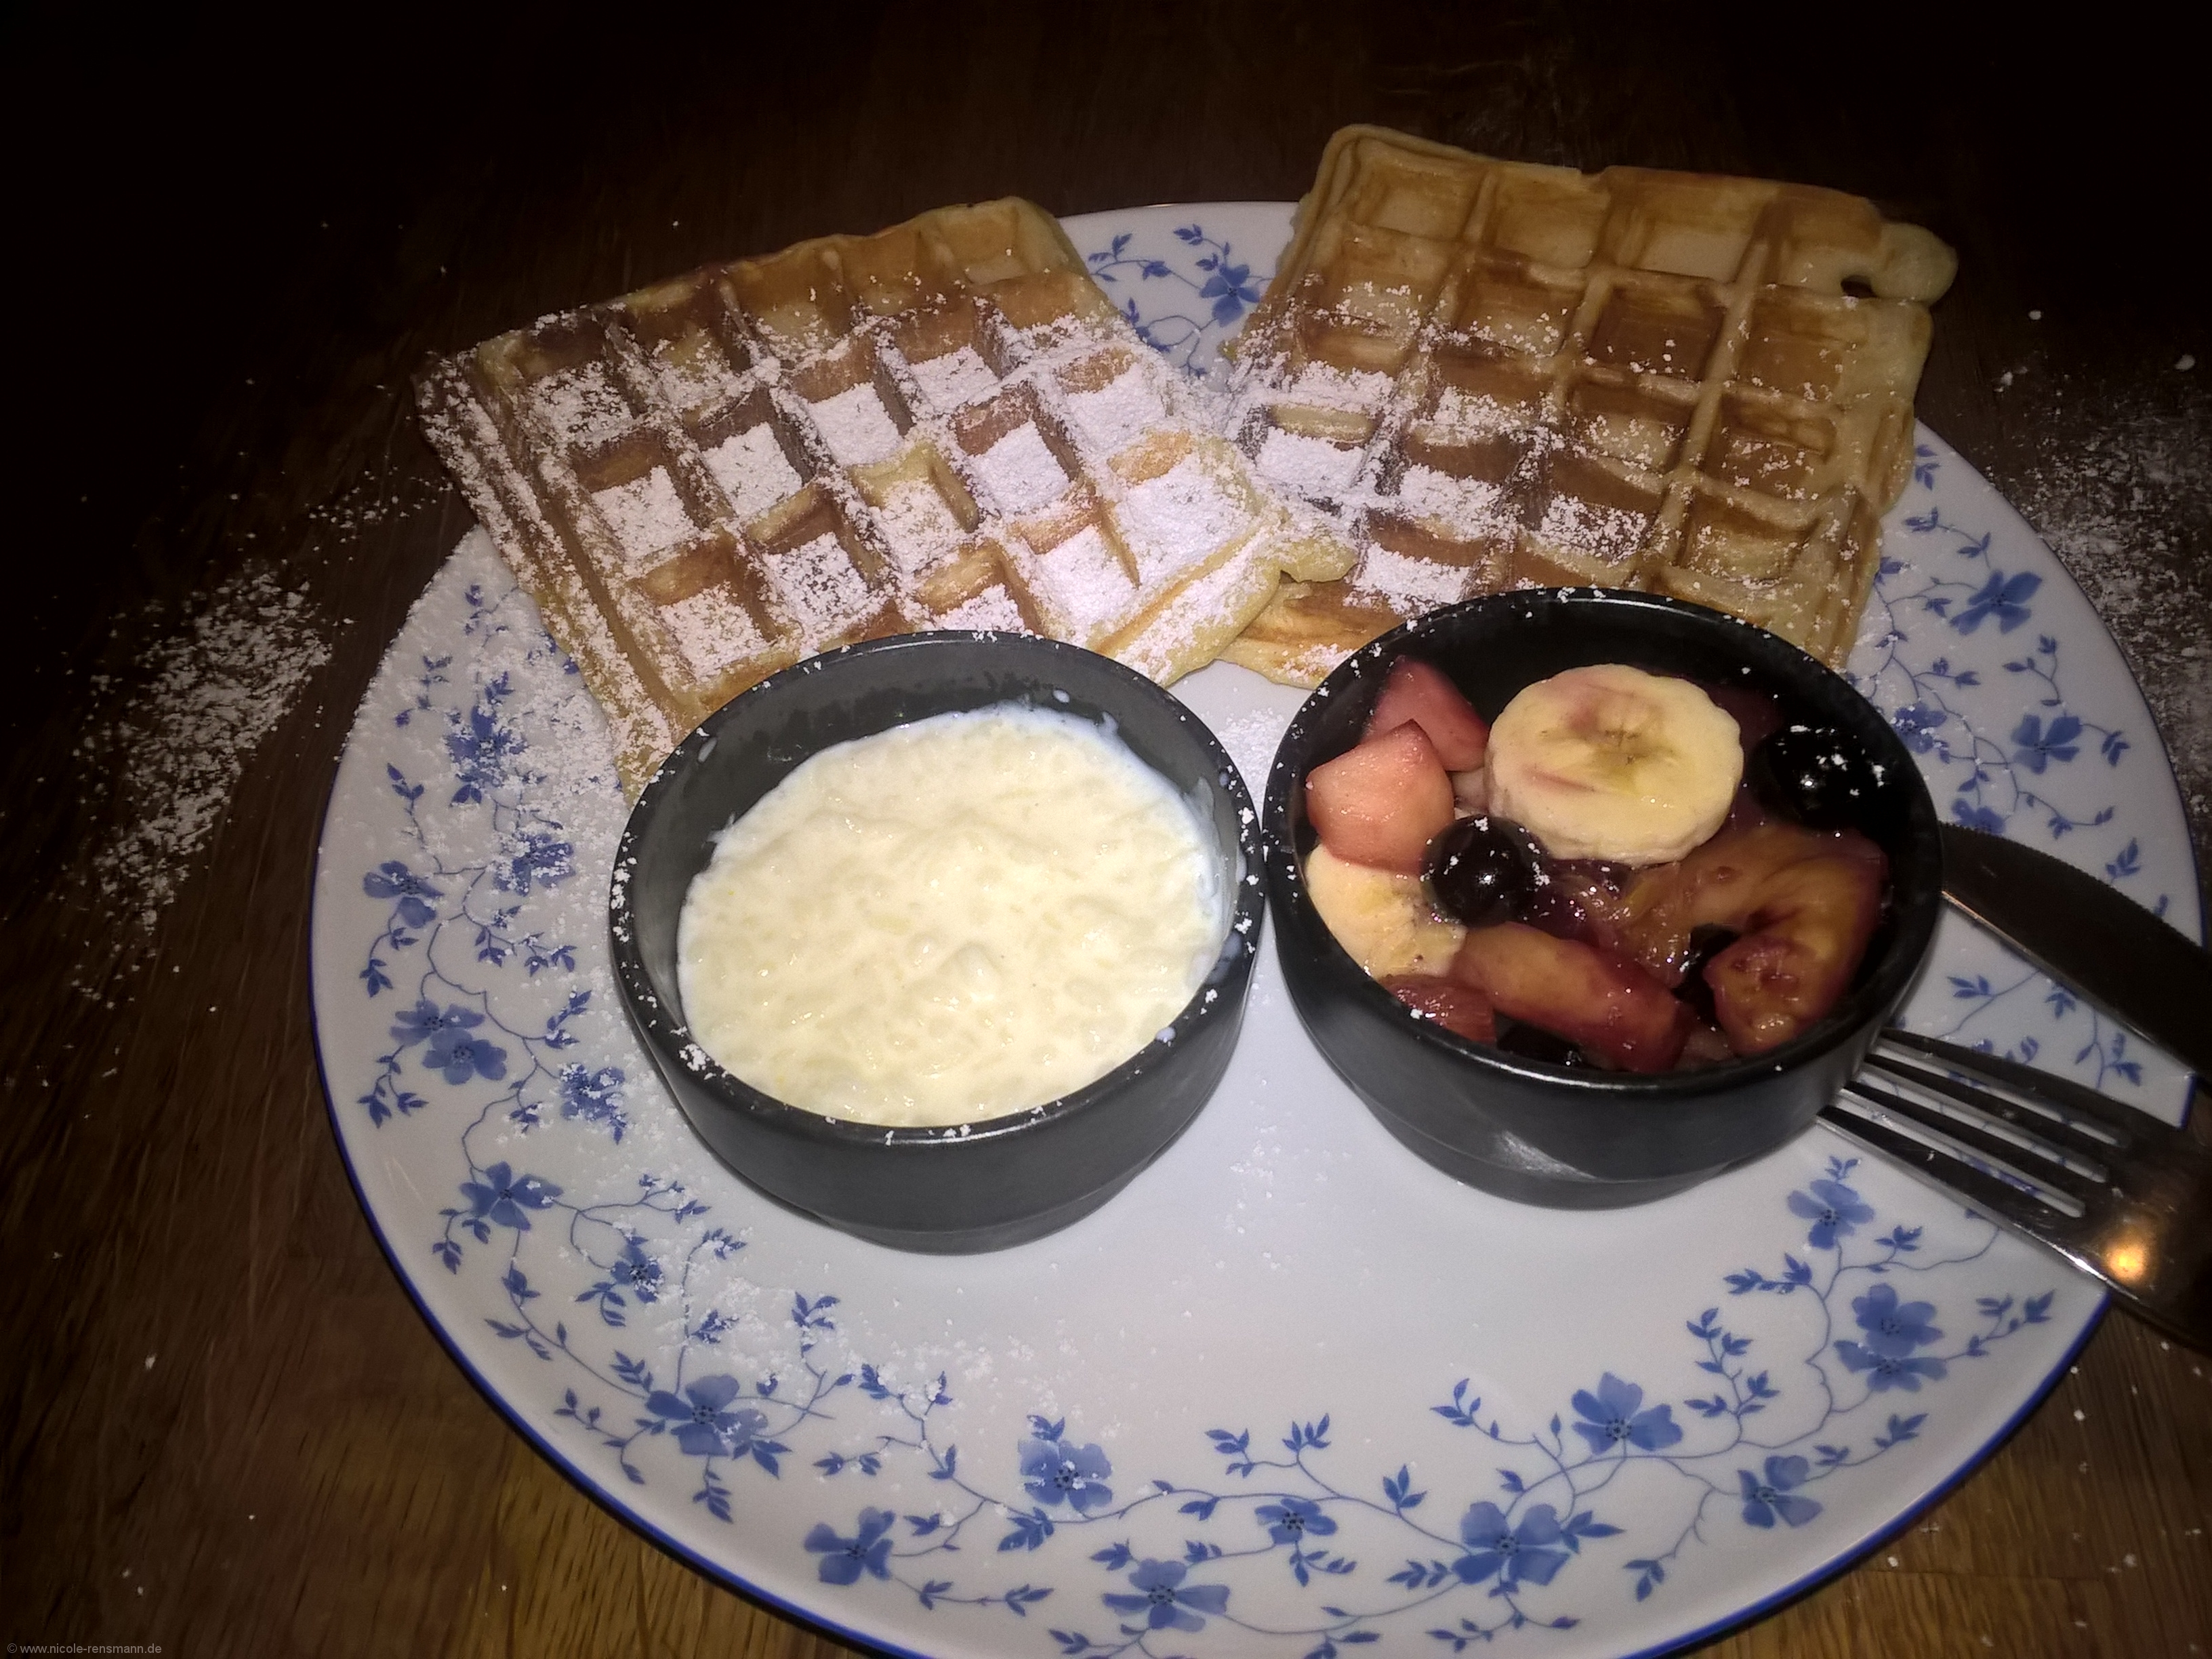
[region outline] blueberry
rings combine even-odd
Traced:
[[[1498,1018],[1495,1046],[1500,1050],[1522,1057],[1574,1067],[1589,1066],[1589,1058],[1577,1045],[1540,1026],[1501,1017]]]
[[[1754,747],[1747,763],[1747,778],[1759,802],[1778,815],[1817,831],[1857,826],[1867,819],[1881,787],[1881,776],[1863,748],[1850,734],[1832,727],[1790,724],[1771,734]]]
[[[1431,841],[1423,871],[1438,908],[1468,927],[1480,927],[1517,918],[1535,896],[1544,880],[1542,851],[1525,830],[1503,818],[1476,817],[1457,820]]]

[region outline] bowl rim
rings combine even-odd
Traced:
[[[1792,1070],[1859,1039],[1870,1017],[1885,1006],[1893,1010],[1926,966],[1942,903],[1941,854],[1934,801],[1917,766],[1904,765],[1906,819],[1926,823],[1923,869],[1929,889],[1914,908],[1889,907],[1886,919],[1895,927],[1886,957],[1810,1030],[1772,1049],[1706,1066],[1645,1073],[1545,1061],[1466,1039],[1413,1013],[1345,951],[1313,904],[1291,830],[1290,749],[1310,712],[1374,674],[1373,664],[1393,659],[1426,629],[1474,611],[1531,604],[1571,610],[1594,603],[1685,618],[1694,627],[1738,628],[1754,652],[1772,651],[1778,663],[1799,662],[1865,702],[1847,678],[1790,641],[1732,615],[1672,597],[1625,589],[1580,586],[1510,590],[1474,597],[1402,623],[1351,653],[1312,692],[1286,727],[1270,767],[1263,819],[1272,893],[1303,931],[1320,936],[1326,965],[1372,1015],[1387,1015],[1415,1042],[1521,1082],[1562,1090],[1570,1098],[1607,1103],[1708,1095],[1731,1085]],[[1893,860],[1890,890],[1896,891],[1896,861]]]
[[[1265,850],[1255,805],[1236,763],[1206,723],[1165,688],[1109,656],[1066,642],[1012,630],[939,630],[860,641],[807,658],[759,681],[709,714],[660,763],[630,810],[616,848],[608,894],[609,936],[616,981],[634,1027],[658,1066],[678,1068],[724,1106],[775,1132],[834,1147],[901,1150],[984,1144],[1038,1131],[1101,1108],[1189,1030],[1240,1012],[1243,997],[1219,994],[1237,969],[1255,956],[1266,909]],[[1129,695],[1158,698],[1214,763],[1214,782],[1228,793],[1237,864],[1224,939],[1214,962],[1176,1016],[1137,1051],[1092,1082],[1037,1105],[956,1125],[888,1125],[835,1116],[793,1104],[752,1086],[707,1052],[680,1017],[680,992],[670,986],[665,1000],[645,962],[629,911],[628,884],[641,845],[655,833],[659,806],[675,787],[679,767],[697,764],[725,733],[789,685],[839,672],[844,665],[881,653],[1004,647],[1045,661],[1082,659],[1088,672],[1108,669]],[[876,728],[882,731],[954,710],[937,710]],[[973,705],[990,708],[1013,699]]]

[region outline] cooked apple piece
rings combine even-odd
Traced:
[[[1496,1042],[1495,1016],[1490,1000],[1474,987],[1446,976],[1401,975],[1382,979],[1383,987],[1412,1011],[1469,1040],[1486,1043]]]
[[[1365,727],[1364,738],[1377,736],[1408,721],[1420,725],[1448,769],[1456,774],[1484,766],[1488,745],[1490,726],[1442,670],[1412,658],[1400,657],[1393,664]]]
[[[1420,878],[1353,863],[1334,854],[1325,843],[1315,848],[1305,862],[1306,888],[1319,915],[1338,943],[1373,977],[1382,979],[1401,975],[1440,975],[1448,972],[1466,931],[1457,924],[1435,916]]]
[[[1364,741],[1351,750],[1311,770],[1306,782],[1308,812],[1322,843],[1341,859],[1418,876],[1430,840],[1454,820],[1455,810],[1450,775],[1420,725],[1409,722]]]
[[[1676,866],[1640,872],[1626,894],[1611,941],[1664,981],[1678,983],[1697,954],[1692,934],[1698,927],[1723,927],[1741,936],[1705,963],[1702,977],[1712,991],[1716,1018],[1739,1054],[1762,1052],[1791,1038],[1827,1013],[1849,985],[1879,920],[1887,861],[1879,848],[1856,831],[1818,832],[1784,822],[1771,821],[1725,830]]]
[[[1694,1018],[1688,1008],[1638,964],[1614,952],[1516,922],[1471,931],[1453,963],[1452,974],[1486,994],[1498,1012],[1565,1037],[1604,1064],[1635,1072],[1662,1072],[1675,1065]]]
[[[1844,831],[1831,849],[1779,870],[1766,879],[1741,939],[1716,955],[1704,969],[1719,1024],[1739,1054],[1761,1053],[1793,1038],[1826,1015],[1848,989],[1880,918],[1887,862],[1879,848],[1854,832]]]

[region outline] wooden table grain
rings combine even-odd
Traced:
[[[1067,214],[1152,201],[1294,198],[1337,125],[1370,119],[1501,155],[1589,167],[1620,161],[1791,177],[1868,193],[1960,249],[1920,398],[1922,415],[2044,526],[2112,624],[2174,749],[2202,868],[2212,869],[2212,416],[2196,358],[2212,356],[2189,227],[2203,147],[2179,49],[2136,27],[2004,39],[1900,13],[1864,12],[1820,43],[1744,10],[1391,4],[1370,7],[822,8],[775,23],[607,13],[589,27],[530,13],[504,35],[473,23],[354,20],[338,43],[271,59],[268,43],[194,32],[112,38],[84,18],[19,13],[0,39],[12,179],[10,508],[8,740],[0,754],[0,1634],[12,1643],[155,1644],[163,1654],[833,1655],[846,1649],[697,1575],[611,1517],[550,1468],[478,1395],[412,1309],[356,1206],[329,1127],[311,1032],[304,951],[318,821],[339,744],[387,640],[469,520],[414,428],[406,380],[422,356],[700,262],[891,222],[939,203],[1020,192]],[[1713,1654],[2191,1654],[2212,1650],[2212,1363],[2112,1315],[2029,1420],[1955,1491],[1838,1577],[1707,1648]],[[256,572],[307,594],[331,654],[252,753],[150,927],[101,887],[99,850],[161,808],[125,776],[131,745],[159,737],[143,695],[210,595]]]

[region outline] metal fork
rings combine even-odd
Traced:
[[[2146,1321],[2199,1351],[2212,1352],[2212,1151],[2141,1111],[2039,1069],[1892,1029],[1880,1036],[1857,1076],[1821,1115],[1838,1132],[1951,1190],[1978,1212],[2048,1248],[2099,1279]]]

